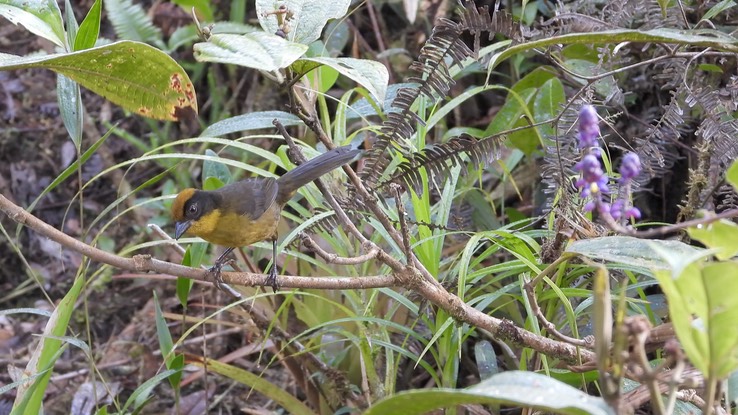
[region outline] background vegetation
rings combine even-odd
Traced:
[[[60,413],[320,413],[417,414],[443,410],[449,413],[733,413],[738,389],[733,374],[738,367],[736,225],[736,81],[735,2],[516,2],[312,1],[185,1],[142,3],[120,0],[69,2],[0,0],[0,109],[0,232],[0,305],[0,358],[9,369],[0,378],[0,413]],[[273,294],[261,288],[271,244],[262,242],[241,250],[222,290],[213,289],[205,270],[219,250],[195,238],[172,242],[168,204],[180,188],[213,188],[244,177],[277,175],[329,148],[343,144],[365,148],[364,158],[300,191],[283,212],[277,261],[283,290]],[[287,152],[290,135],[298,144]]]

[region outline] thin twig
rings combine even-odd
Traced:
[[[377,257],[379,250],[377,247],[371,247],[366,254],[354,257],[341,257],[336,254],[330,253],[321,248],[312,238],[303,232],[300,236],[303,244],[310,250],[319,256],[328,263],[339,265],[358,265],[364,263]]]

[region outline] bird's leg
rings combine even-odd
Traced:
[[[271,286],[273,292],[279,291],[279,285],[277,279],[276,258],[277,260],[277,240],[276,235],[272,240],[272,265],[271,270],[265,282],[265,286]]]
[[[216,288],[220,289],[223,282],[221,272],[224,265],[229,262],[226,258],[234,249],[233,247],[226,249],[218,258],[213,266],[208,270],[208,274],[213,275],[214,281]]]

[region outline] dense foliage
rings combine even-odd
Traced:
[[[544,0],[519,3],[377,1],[362,3],[308,0],[157,3],[149,10],[128,0],[69,2],[0,0],[0,15],[18,25],[10,35],[36,39],[45,51],[0,46],[5,115],[0,131],[6,167],[0,166],[0,191],[2,257],[15,258],[3,272],[0,350],[9,364],[0,402],[16,413],[255,413],[262,410],[301,414],[420,414],[442,409],[450,413],[548,412],[561,413],[724,413],[733,411],[738,398],[737,265],[736,217],[738,213],[738,121],[738,38],[733,36],[736,2],[568,2],[556,5]],[[283,211],[277,262],[281,291],[263,290],[272,244],[266,241],[240,251],[217,286],[207,268],[220,250],[195,237],[173,241],[168,207],[178,190],[189,187],[214,189],[248,176],[276,177],[328,149],[346,145],[364,149],[363,158],[300,190]],[[21,81],[38,68],[49,70],[58,100],[53,136],[37,140],[33,152],[70,138],[71,152],[40,186],[21,174],[23,109],[33,96]]]

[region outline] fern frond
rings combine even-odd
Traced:
[[[499,150],[505,138],[503,135],[495,135],[482,139],[478,139],[466,134],[462,134],[451,139],[445,143],[430,147],[412,155],[397,167],[397,173],[377,187],[383,188],[392,183],[402,184],[406,189],[415,189],[418,193],[422,182],[421,167],[428,173],[429,178],[446,175],[453,166],[465,164],[463,156],[467,155],[475,165],[485,165],[499,158]]]
[[[107,17],[111,22],[118,38],[122,39],[142,42],[147,43],[163,48],[162,34],[160,29],[154,25],[152,19],[143,9],[139,4],[135,4],[130,0],[104,0],[104,5]]]
[[[420,121],[419,117],[411,110],[411,106],[421,94],[434,99],[434,93],[438,96],[445,96],[454,83],[444,58],[449,55],[455,64],[459,64],[467,57],[471,56],[472,52],[460,39],[462,26],[448,19],[441,19],[434,29],[429,39],[423,47],[417,60],[411,65],[410,69],[422,74],[411,78],[407,81],[418,84],[418,88],[404,88],[400,89],[392,105],[397,111],[389,113],[387,120],[383,123],[378,138],[365,158],[365,166],[362,172],[362,176],[370,185],[376,182],[389,161],[384,156],[386,150],[392,142],[398,143],[410,137],[414,131],[413,124]]]

